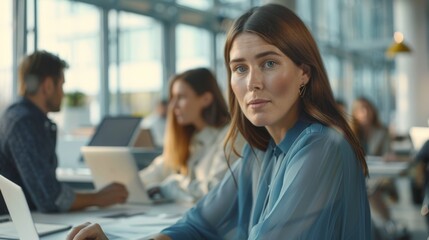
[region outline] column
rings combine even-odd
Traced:
[[[411,53],[398,54],[395,58],[396,71],[394,73],[396,92],[396,130],[398,134],[404,135],[408,134],[408,131],[411,126],[428,126],[429,110],[429,69],[428,28],[429,26],[427,12],[428,8],[426,0],[394,0],[394,31],[398,31],[403,33],[405,38],[405,43],[412,49]]]

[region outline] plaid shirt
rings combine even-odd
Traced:
[[[75,192],[68,186],[59,182],[56,178],[56,170],[58,163],[55,150],[56,146],[57,130],[56,124],[51,121],[39,108],[30,101],[22,97],[21,99],[9,107],[3,114],[0,119],[0,174],[21,186],[26,196],[30,209],[45,212],[52,212],[65,211],[69,210],[75,198]],[[2,196],[0,202],[0,215],[7,212]]]

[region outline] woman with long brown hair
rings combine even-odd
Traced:
[[[163,230],[155,239],[337,239],[370,239],[370,215],[365,185],[366,163],[362,149],[343,116],[336,106],[326,73],[316,43],[302,21],[288,8],[275,4],[268,4],[248,11],[236,20],[228,34],[225,47],[225,58],[229,80],[229,106],[232,117],[230,130],[227,137],[229,144],[240,133],[248,143],[244,148],[241,158],[218,186],[211,191],[177,223]],[[80,225],[71,232],[70,238],[84,228],[75,238],[96,237],[103,239],[104,235],[98,225]]]
[[[158,194],[165,198],[178,201],[192,202],[197,200],[203,196],[221,180],[228,168],[223,149],[223,140],[226,134],[230,118],[225,101],[214,75],[207,68],[195,68],[176,75],[171,78],[169,92],[170,99],[167,114],[167,120],[163,154],[155,159],[151,164],[140,172],[140,177],[144,184],[148,186],[150,195],[156,196]]]
[[[377,108],[368,98],[362,96],[355,99],[352,106],[352,111],[351,118],[352,128],[364,149],[365,154],[371,156],[378,156],[385,161],[398,161],[391,148],[391,137],[388,129],[380,120]],[[386,177],[379,177],[377,178],[370,178],[367,182],[367,192],[369,199],[372,214],[375,224],[380,235],[384,235],[385,239],[393,238],[403,232],[403,227],[398,225],[394,220],[390,211],[388,202],[385,200],[388,196],[395,204],[398,200],[398,193],[395,185],[393,179]]]

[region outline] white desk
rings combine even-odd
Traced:
[[[408,170],[412,163],[411,161],[397,162],[393,161],[389,162],[384,161],[382,157],[371,156],[367,156],[366,158],[370,177],[398,177]]]
[[[130,224],[127,224],[127,219],[131,219],[131,217],[125,218],[127,217],[121,218],[118,217],[114,218],[102,218],[106,216],[111,216],[119,214],[127,214],[134,215],[132,214],[144,213],[138,216],[150,217],[159,223],[155,226],[152,225],[148,231],[161,230],[165,227],[169,226],[191,206],[171,203],[172,204],[142,205],[120,205],[109,208],[101,209],[95,208],[84,211],[78,212],[54,214],[32,213],[33,218],[35,222],[67,224],[74,226],[87,222],[87,221],[100,223],[104,229],[114,225],[116,227],[121,223],[129,227]],[[62,232],[53,234],[40,238],[43,240],[52,240],[65,239],[69,231],[64,231]],[[140,232],[142,237],[146,234],[148,234],[145,229],[145,225],[143,223],[140,225],[135,225],[132,229]],[[161,220],[163,223],[159,224]]]

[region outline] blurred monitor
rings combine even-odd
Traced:
[[[87,146],[93,146],[122,147],[133,146],[135,141],[139,134],[140,127],[141,117],[125,116],[106,116],[97,127]],[[83,162],[84,160],[82,155],[79,156],[79,162]]]
[[[97,127],[94,134],[88,144],[88,146],[132,146],[135,140],[139,133],[140,128],[139,127],[141,121],[141,117],[123,116],[106,116]]]

